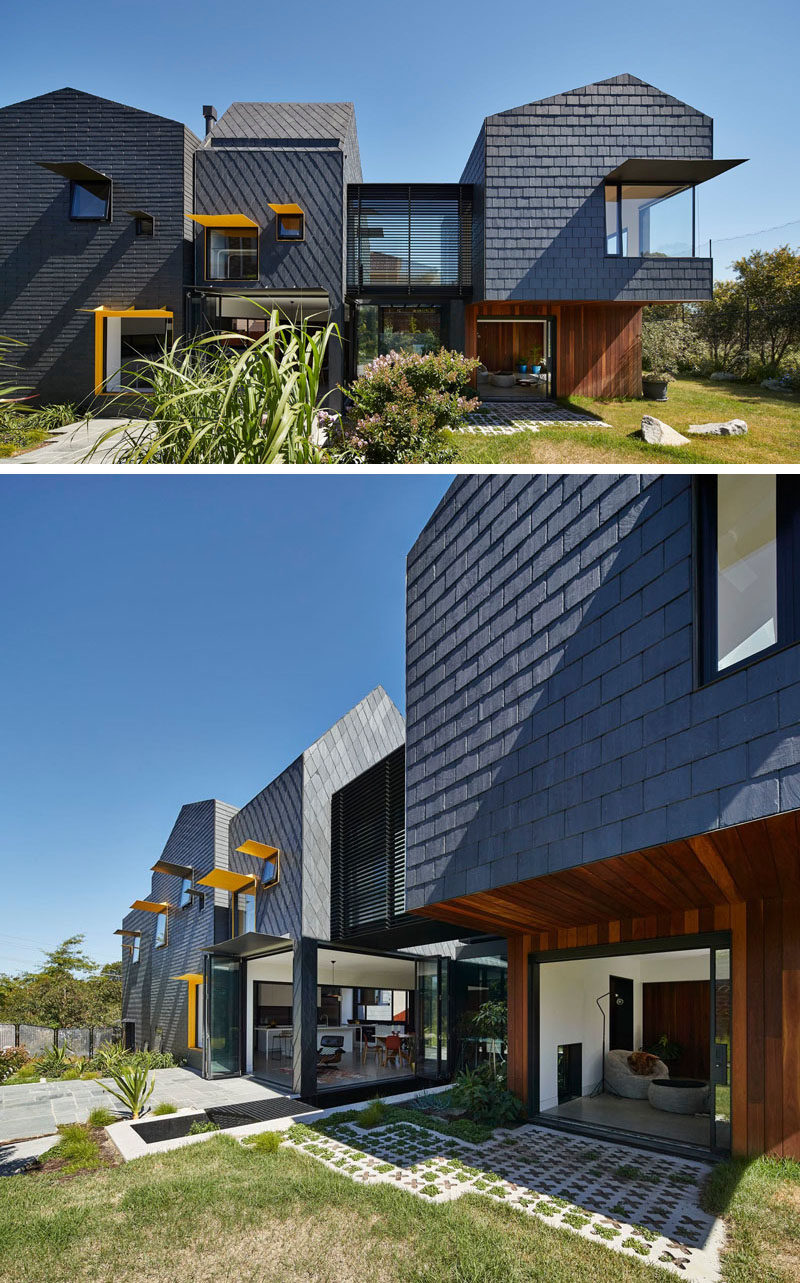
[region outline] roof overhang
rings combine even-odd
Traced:
[[[64,178],[80,181],[111,181],[110,176],[79,161],[65,162],[41,161],[36,163],[40,166]]]
[[[206,948],[202,951],[208,954],[241,957],[257,956],[262,954],[279,952],[293,949],[292,939],[258,932],[248,932]]]
[[[605,183],[697,184],[706,181],[745,163],[745,159],[720,160],[648,158],[629,158],[605,176]]]
[[[274,858],[278,853],[278,848],[252,840],[247,840],[235,849],[236,851],[263,860],[269,860]]]
[[[295,203],[287,203],[283,204],[269,203],[269,208],[278,215],[299,215],[303,213],[302,207]]]
[[[132,909],[159,914],[167,912],[171,905],[167,902],[155,902],[143,900],[135,900],[131,906]]]
[[[258,228],[258,223],[242,213],[230,213],[226,214],[202,215],[194,214],[188,216],[191,220],[206,228]]]
[[[227,869],[216,868],[197,881],[197,886],[205,886],[233,893],[254,892],[257,880],[254,875],[237,873]]]
[[[151,867],[151,871],[164,873],[181,878],[186,878],[193,879],[194,870],[191,866],[174,863],[170,861],[160,859]]]
[[[141,931],[122,928],[114,930],[114,934],[122,936],[141,937],[142,933]]]

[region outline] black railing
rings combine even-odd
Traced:
[[[471,261],[472,187],[464,184],[358,184],[348,186],[347,237],[347,291],[356,294],[459,295],[469,292],[472,278]]]

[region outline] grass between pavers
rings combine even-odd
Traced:
[[[8,1178],[0,1184],[0,1280],[70,1283],[74,1280],[167,1281],[190,1277],[197,1283],[234,1279],[239,1283],[261,1283],[266,1278],[322,1283],[450,1283],[618,1283],[669,1278],[666,1272],[608,1252],[605,1247],[537,1222],[479,1196],[468,1195],[453,1203],[428,1204],[388,1185],[360,1186],[286,1146],[272,1154],[244,1147],[231,1137],[215,1137],[209,1142],[62,1179],[46,1173]]]
[[[572,409],[590,412],[606,422],[609,426],[544,425],[535,433],[525,432],[507,436],[487,437],[448,433],[448,442],[455,446],[461,463],[568,463],[709,464],[800,463],[800,393],[772,392],[757,385],[713,382],[705,379],[681,377],[670,385],[667,403],[576,397],[561,403]],[[740,418],[748,423],[748,434],[741,437],[715,438],[690,438],[691,444],[679,447],[651,446],[631,435],[639,430],[643,414],[652,414],[682,433],[691,424]]]
[[[725,1218],[728,1226],[728,1245],[723,1260],[723,1277],[729,1283],[794,1283],[800,1278],[800,1162],[765,1158],[751,1161],[735,1160],[717,1165],[713,1171],[706,1192],[705,1204],[711,1213]]]

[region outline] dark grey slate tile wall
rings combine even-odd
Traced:
[[[301,933],[302,909],[303,797],[303,776],[302,757],[299,757],[284,771],[241,809],[231,824],[229,836],[230,867],[237,867],[236,848],[245,841],[251,840],[278,847],[281,851],[281,871],[279,884],[257,896],[257,931],[280,936],[286,934],[297,940]]]
[[[27,383],[34,385],[44,401],[82,401],[94,388],[94,321],[86,310],[101,306],[167,307],[175,313],[175,333],[182,332],[184,315],[183,288],[189,283],[185,211],[185,182],[188,156],[200,142],[183,124],[71,89],[63,89],[0,109],[0,162],[4,179],[4,199],[0,207],[0,332],[29,344],[20,357]],[[113,217],[110,223],[78,223],[69,220],[69,182],[37,165],[40,160],[80,160],[113,178]],[[136,208],[152,212],[157,224],[154,238],[136,238],[133,218],[125,211]]]
[[[196,152],[196,211],[201,214],[243,212],[260,225],[260,282],[243,283],[242,289],[327,290],[333,308],[340,307],[343,296],[344,192],[342,151],[338,148],[270,148],[257,146],[228,148],[216,145]],[[268,204],[297,202],[306,214],[306,240],[298,244],[275,241],[275,217]],[[197,282],[204,282],[202,228],[197,231]]]
[[[712,267],[710,259],[619,259],[605,256],[604,176],[630,157],[709,158],[713,155],[713,123],[711,118],[635,77],[622,75],[490,116],[485,121],[484,299],[659,301],[711,297]],[[479,159],[480,147],[467,165],[471,175]],[[465,170],[464,181],[478,181]]]
[[[692,478],[685,476],[466,476],[455,481],[409,554],[407,637],[407,899],[409,908],[800,807],[800,646],[790,647],[698,689],[693,670]]]
[[[485,226],[486,164],[486,131],[484,123],[479,134],[461,177],[461,182],[472,184],[473,194],[472,223],[472,289],[473,297],[478,300],[488,297],[485,293],[485,261],[484,248]]]
[[[373,690],[312,745],[303,755],[303,887],[302,934],[324,940],[330,937],[330,831],[332,794],[384,758],[403,743],[405,734],[404,718],[381,686]]]
[[[153,947],[156,917],[148,912],[132,910],[123,917],[123,926],[141,931],[140,961],[133,965],[128,954],[123,953],[123,1019],[136,1021],[137,1045],[155,1044],[157,1028],[163,1029],[162,1046],[177,1055],[185,1055],[187,1036],[187,983],[173,979],[177,975],[203,972],[203,949],[214,943],[214,908],[225,900],[224,893],[211,891],[205,896],[202,909],[198,900],[169,914],[168,945],[160,950]],[[159,858],[193,866],[197,879],[215,867],[228,867],[228,826],[237,809],[214,799],[183,806]],[[168,874],[152,873],[149,888],[143,888],[139,898],[178,904],[179,880]]]

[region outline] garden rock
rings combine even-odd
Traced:
[[[731,373],[720,371],[710,374],[710,379],[716,381],[734,381],[736,376]]]
[[[689,434],[694,435],[735,436],[747,434],[748,430],[746,422],[740,419],[734,419],[722,422],[714,422],[698,425],[691,425],[688,429]]]
[[[683,436],[658,418],[645,414],[642,419],[640,434],[643,440],[650,444],[669,446],[673,447],[688,444],[688,438]]]
[[[760,386],[768,390],[781,391],[789,390],[786,383],[782,379],[774,378],[768,378],[761,381]]]

